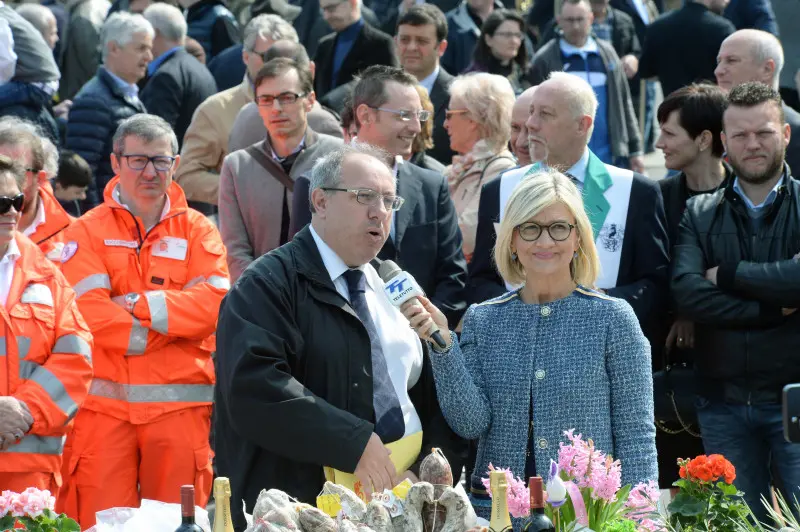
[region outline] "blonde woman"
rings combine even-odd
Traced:
[[[592,290],[600,268],[590,224],[577,188],[564,175],[551,170],[522,180],[510,197],[499,231],[495,249],[496,264],[503,277],[523,288],[467,309],[460,343],[448,329],[447,319],[426,299],[402,309],[424,340],[434,321],[448,345],[441,351],[434,343],[431,358],[438,398],[448,424],[463,438],[479,440],[470,496],[478,514],[488,518],[491,503],[480,481],[490,464],[511,468],[520,478],[547,474],[551,458],[556,460],[564,430],[573,429],[622,462],[622,484],[658,479],[653,412],[650,348],[628,303]]]
[[[452,164],[445,169],[451,196],[455,205],[463,238],[463,250],[466,260],[470,261],[474,250],[477,227],[479,201],[482,185],[497,177],[500,173],[517,165],[508,147],[511,134],[511,112],[516,99],[508,79],[498,75],[483,73],[475,73],[457,77],[450,86],[450,100],[444,125],[450,137],[450,148],[459,154],[453,157]]]

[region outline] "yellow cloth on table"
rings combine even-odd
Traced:
[[[422,430],[394,442],[385,445],[391,452],[390,458],[395,466],[397,474],[401,474],[408,470],[416,461],[421,451],[422,437]],[[326,480],[350,489],[366,502],[371,499],[372,488],[366,494],[362,487],[361,482],[357,480],[354,474],[341,472],[330,467],[325,467],[324,470]]]

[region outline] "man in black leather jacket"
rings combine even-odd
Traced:
[[[736,486],[745,493],[745,499],[759,520],[767,521],[766,511],[760,502],[760,496],[769,496],[771,464],[788,489],[787,500],[800,496],[800,446],[783,441],[781,391],[784,385],[800,381],[800,314],[795,312],[800,305],[800,262],[795,258],[800,250],[800,184],[791,177],[783,157],[792,133],[783,115],[780,96],[774,89],[760,83],[745,83],[730,90],[729,106],[724,115],[722,137],[735,177],[726,187],[714,193],[690,198],[680,226],[674,261],[672,285],[677,311],[696,322],[695,365],[698,376],[697,410],[706,452],[724,454],[737,469]]]

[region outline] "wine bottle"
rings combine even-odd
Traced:
[[[553,523],[545,514],[545,505],[543,489],[543,481],[541,477],[530,477],[529,481],[530,503],[530,516],[526,524],[523,529],[524,532],[555,532],[555,528]]]
[[[215,501],[215,512],[213,532],[234,532],[231,519],[230,504],[231,491],[229,479],[225,477],[219,477],[214,480],[213,493]]]
[[[195,506],[194,485],[183,485],[181,488],[181,510],[182,520],[181,525],[177,528],[175,532],[203,532],[201,527],[195,524]]]
[[[490,486],[492,497],[491,519],[489,528],[490,532],[509,532],[513,530],[508,509],[507,500],[507,483],[506,474],[501,471],[490,471]]]

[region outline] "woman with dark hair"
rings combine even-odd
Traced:
[[[496,9],[484,21],[480,38],[474,50],[472,63],[466,72],[485,72],[503,76],[509,80],[517,96],[530,86],[525,77],[528,67],[528,56],[524,41],[526,33],[526,23],[520,14],[513,10],[505,9]]]
[[[667,168],[681,173],[659,181],[665,208],[670,249],[676,244],[680,222],[688,200],[697,195],[714,192],[725,184],[731,175],[731,168],[722,160],[724,148],[721,139],[723,113],[727,107],[727,96],[718,86],[709,84],[693,84],[677,90],[667,96],[658,109],[657,114],[661,132],[655,146],[663,151]],[[687,430],[682,426],[668,426],[658,422],[657,443],[659,460],[660,486],[667,489],[677,479],[675,463],[678,457],[695,456],[703,453],[702,440],[690,433],[698,430],[696,426]],[[693,361],[694,324],[670,312],[663,332],[669,331],[663,346],[653,345],[653,358],[655,369],[663,369],[664,365]]]

